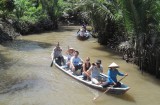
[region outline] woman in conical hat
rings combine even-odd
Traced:
[[[101,85],[105,88],[111,85],[118,86],[122,85],[117,81],[117,75],[122,76],[127,76],[128,74],[127,73],[125,74],[120,72],[115,68],[119,68],[119,66],[115,63],[114,62],[112,63],[108,66],[109,68],[107,76],[108,75],[107,81]]]

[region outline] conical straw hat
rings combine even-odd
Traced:
[[[113,63],[108,66],[110,69],[112,67],[119,68],[119,66],[117,64],[113,62]]]

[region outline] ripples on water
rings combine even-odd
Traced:
[[[80,41],[75,38],[75,33],[79,27],[64,27],[64,30],[59,31],[61,32],[46,33],[39,35],[24,36],[10,43],[3,44],[2,47],[0,44],[0,105],[152,105],[158,105],[160,104],[159,100],[160,96],[159,89],[159,81],[155,83],[155,79],[150,80],[150,76],[144,78],[136,69],[133,65],[124,63],[126,61],[122,61],[119,56],[116,55],[107,51],[104,46],[100,46],[95,39],[90,39],[86,41]],[[105,69],[106,73],[108,65],[113,61],[116,61],[121,67],[120,69],[124,72],[128,72],[129,75],[123,82],[128,84],[131,88],[127,93],[121,96],[106,94],[108,95],[104,95],[95,102],[91,101],[96,95],[101,95],[102,93],[83,84],[75,80],[62,72],[54,66],[51,69],[50,64],[51,63],[50,54],[53,46],[54,46],[59,42],[63,49],[64,53],[68,46],[68,45],[80,51],[80,55],[83,59],[89,56],[93,62],[98,58],[102,60],[102,63]]]

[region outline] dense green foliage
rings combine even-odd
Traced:
[[[22,34],[29,34],[39,32],[56,29],[58,28],[58,19],[61,14],[62,13],[60,9],[62,1],[58,0],[3,0],[1,1],[0,2],[0,18],[2,18],[5,20],[12,19],[13,23],[13,25],[17,31],[21,33]]]
[[[8,15],[8,14],[12,12],[15,6],[14,4],[14,0],[1,0],[0,3],[0,18],[1,16],[4,20]]]
[[[139,66],[142,71],[144,70],[151,73],[156,75],[158,78],[160,73],[159,69],[160,61],[160,29],[160,1],[158,0],[81,0],[79,3],[79,8],[81,8],[83,13],[85,13],[88,20],[94,29],[94,31],[98,33],[99,41],[102,44],[107,44],[110,46],[115,47],[122,41],[129,41],[132,46],[124,48],[124,52],[127,53],[127,61],[129,57]]]

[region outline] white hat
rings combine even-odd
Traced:
[[[74,50],[74,48],[69,48],[69,50]]]
[[[110,69],[112,67],[119,68],[119,66],[117,64],[113,62],[113,63],[108,66]]]
[[[68,51],[75,51],[74,48],[69,48]]]

